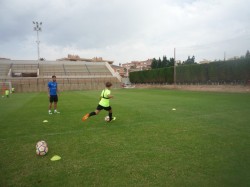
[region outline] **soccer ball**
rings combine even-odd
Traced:
[[[48,151],[48,146],[46,142],[42,140],[38,142],[37,141],[36,148],[36,154],[40,156],[46,155]]]
[[[111,121],[110,120],[109,116],[107,116],[103,119],[107,122]]]

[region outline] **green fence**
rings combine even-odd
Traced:
[[[244,84],[249,82],[250,78],[250,58],[246,59],[241,59],[228,61],[224,61],[212,62],[208,64],[181,65],[176,67],[176,84],[210,84],[214,83],[225,84],[233,83],[238,84]],[[144,71],[134,72],[130,72],[130,83],[165,83],[172,84],[174,81],[174,70],[173,66],[168,68],[162,68]]]

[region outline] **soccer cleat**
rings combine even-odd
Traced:
[[[50,111],[49,109],[48,114],[52,114],[51,109]]]
[[[56,110],[54,110],[54,113],[60,114],[58,113],[61,113]]]
[[[111,119],[109,122],[117,120],[116,119],[116,117],[112,117],[112,121]]]
[[[88,120],[89,114],[87,114],[82,117],[82,121],[85,121],[87,118]]]

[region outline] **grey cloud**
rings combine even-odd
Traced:
[[[45,57],[49,56],[52,60],[66,55],[65,50],[74,51],[80,55],[93,55],[97,56],[105,54],[107,58],[112,58],[119,63],[137,59],[159,57],[176,47],[179,51],[178,57],[184,60],[189,55],[195,55],[201,59],[206,58],[214,59],[220,58],[223,51],[230,51],[228,55],[235,55],[234,51],[242,53],[249,49],[247,42],[249,43],[250,27],[249,19],[250,15],[248,8],[250,4],[249,0],[220,0],[216,1],[212,0],[206,0],[202,1],[194,0],[149,0],[145,1],[141,0],[132,1],[120,0],[109,0],[105,1],[99,0],[45,0],[41,1],[25,0],[21,1],[15,0],[1,0],[0,5],[0,57],[19,58],[35,58],[36,50],[36,34],[33,30],[33,26],[32,21],[43,21],[42,32],[40,33],[41,47],[44,47]],[[233,46],[237,44],[238,48],[237,51]]]

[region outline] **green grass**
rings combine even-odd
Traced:
[[[0,186],[149,186],[187,186],[196,187],[250,186],[250,94],[241,93],[213,93],[150,89],[123,89],[111,91],[116,97],[110,102],[117,120],[111,123],[103,122],[107,113],[103,111],[97,116],[91,117],[86,122],[81,122],[82,115],[95,109],[98,102],[100,91],[79,91],[62,93],[59,99],[58,108],[61,114],[48,115],[47,111],[48,105],[48,99],[46,93],[29,93],[25,94],[17,93],[8,98],[0,98]],[[35,145],[38,140],[45,140],[49,146],[49,153],[43,157],[35,156]],[[61,156],[62,160],[51,162],[50,158],[55,155]],[[43,123],[43,120],[48,120],[48,123]],[[176,107],[176,111],[171,110]]]

